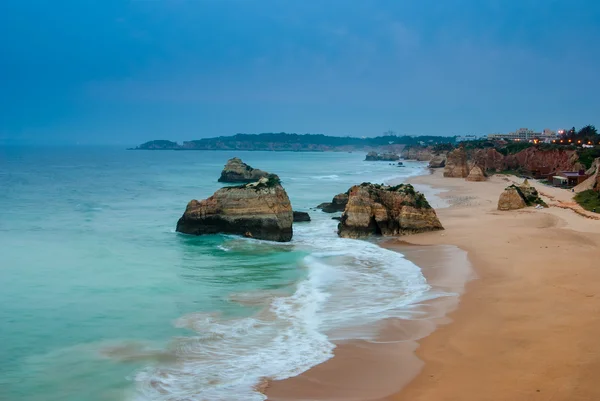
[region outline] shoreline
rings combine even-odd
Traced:
[[[543,186],[532,181],[551,208],[540,210],[530,208],[507,212],[496,211],[497,200],[502,191],[515,177],[495,175],[485,182],[468,182],[463,179],[443,178],[441,168],[432,174],[410,177],[407,182],[435,193],[450,206],[436,211],[446,231],[418,234],[385,241],[380,245],[390,248],[408,246],[454,246],[466,252],[478,279],[467,282],[466,291],[460,296],[460,308],[449,308],[445,318],[435,324],[435,330],[415,341],[400,354],[382,355],[372,352],[373,366],[384,365],[396,374],[394,394],[383,395],[390,387],[389,383],[373,382],[369,392],[347,397],[343,390],[352,387],[355,377],[349,376],[337,384],[338,391],[329,398],[302,397],[302,388],[314,386],[315,381],[329,379],[321,370],[328,362],[333,370],[336,358],[340,363],[337,369],[363,364],[366,356],[351,358],[353,350],[340,347],[332,359],[295,378],[273,383],[266,393],[272,401],[310,399],[413,401],[443,400],[460,401],[540,400],[565,401],[600,399],[600,390],[595,383],[600,373],[600,357],[596,345],[600,330],[600,298],[596,283],[600,281],[600,269],[595,266],[600,256],[600,222],[582,216],[553,202],[553,198],[568,198],[566,191]],[[284,391],[273,391],[304,375],[312,379]],[[388,358],[401,360],[412,368],[403,370],[381,363]],[[390,325],[392,331],[401,329]]]

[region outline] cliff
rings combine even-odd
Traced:
[[[321,210],[326,213],[331,213],[340,212],[344,211],[348,201],[348,193],[341,193],[336,195],[335,195],[331,202],[322,203],[316,207]]]
[[[481,167],[486,171],[502,171],[507,169],[505,163],[505,156],[499,152],[494,148],[485,148],[483,149],[477,149],[473,154],[473,160],[475,164]]]
[[[358,238],[373,235],[399,235],[444,229],[441,224],[435,212],[431,207],[423,194],[416,192],[411,185],[400,185],[392,187],[368,183],[364,183],[353,187],[349,190],[349,199],[338,226],[338,233],[341,237]]]
[[[407,146],[401,153],[402,158],[409,160],[426,161],[430,161],[434,157],[434,153],[430,147],[416,146]]]
[[[179,220],[176,228],[178,232],[195,235],[217,234],[219,233],[239,235],[259,239],[282,242],[291,241],[293,233],[292,229],[293,213],[290,201],[287,194],[276,175],[269,175],[269,178],[262,178],[257,182],[235,187],[226,187],[218,190],[210,197],[201,201],[193,200],[189,202],[183,215]]]
[[[246,183],[258,181],[260,179],[269,175],[267,172],[257,169],[255,169],[243,162],[240,158],[235,157],[228,160],[228,161],[224,168],[218,181],[220,182],[233,183]]]
[[[458,148],[448,153],[447,158],[445,165],[443,177],[458,178],[465,178],[468,176],[469,170],[467,159],[467,155],[466,151],[462,148]]]
[[[583,167],[578,161],[577,151],[573,150],[554,149],[546,150],[539,149],[538,147],[531,147],[517,153],[506,156],[504,160],[504,169],[524,169],[528,171],[545,170],[549,170],[549,172],[562,171],[576,171]]]

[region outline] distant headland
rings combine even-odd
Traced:
[[[168,140],[153,140],[142,144],[130,150],[235,150],[258,151],[303,151],[312,152],[335,151],[367,151],[382,148],[400,150],[407,145],[432,145],[442,143],[455,143],[455,137],[439,136],[406,136],[386,135],[374,137],[346,137],[328,136],[320,134],[267,133],[266,133],[259,134],[238,134],[231,136],[224,136],[187,141],[182,144]]]

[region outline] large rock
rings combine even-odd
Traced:
[[[310,222],[311,220],[310,215],[306,212],[297,211],[293,211],[293,222]]]
[[[264,177],[266,177],[270,174],[259,169],[255,169],[243,162],[240,158],[235,157],[228,160],[228,161],[224,168],[218,181],[220,182],[233,183],[244,183],[255,182]]]
[[[523,169],[527,171],[546,171],[550,172],[563,171],[578,171],[580,166],[578,163],[578,156],[577,151],[573,150],[555,149],[543,150],[533,146],[511,155],[506,156],[504,164],[506,169],[514,170]]]
[[[441,168],[445,167],[446,161],[446,157],[447,157],[445,153],[441,153],[441,154],[434,155],[432,159],[430,161],[428,167],[431,168]]]
[[[504,210],[502,211],[521,209],[526,207],[525,201],[516,188],[512,187],[507,187],[501,194],[498,203],[498,210]]]
[[[411,185],[400,185],[392,187],[368,183],[364,183],[350,188],[348,202],[338,227],[338,233],[341,237],[356,238],[374,235],[399,235],[444,229],[441,224],[434,210],[429,204],[423,194],[416,192]]]
[[[414,146],[409,146],[405,147],[401,153],[401,156],[405,159],[409,160],[426,161],[430,161],[434,156],[431,147],[416,146],[412,145]]]
[[[467,155],[466,151],[462,148],[458,148],[448,153],[444,171],[444,177],[459,178],[467,178],[469,171],[467,159]]]
[[[494,170],[499,172],[506,169],[505,162],[505,156],[499,152],[494,148],[486,148],[482,149],[477,149],[473,154],[473,159],[474,163],[480,166],[485,171]]]
[[[239,235],[259,239],[282,242],[286,242],[292,240],[292,231],[293,213],[289,198],[276,175],[269,175],[269,177],[263,177],[257,182],[235,187],[226,187],[219,190],[207,199],[201,201],[193,200],[189,202],[183,215],[178,221],[176,231],[194,235],[216,234],[220,233]]]
[[[520,186],[512,185],[506,188],[500,196],[498,204],[498,210],[510,210],[519,209],[530,206],[540,205],[544,207],[547,207],[546,203],[540,198],[537,190],[529,184],[528,180],[525,180]]]
[[[342,193],[335,195],[331,202],[322,203],[316,207],[326,213],[330,213],[341,212],[345,210],[348,199],[348,193]]]
[[[466,181],[486,181],[487,177],[483,168],[476,164],[470,169],[469,175],[466,177]]]
[[[393,153],[380,153],[382,154],[373,151],[369,152],[368,152],[365,158],[365,161],[396,161],[400,159],[400,158],[397,154]]]

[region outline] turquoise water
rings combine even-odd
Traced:
[[[406,306],[423,296],[428,288],[418,268],[398,254],[381,249],[369,242],[338,239],[331,215],[309,209],[362,181],[381,182],[422,172],[422,164],[407,162],[403,169],[381,162],[364,162],[364,153],[188,152],[150,152],[103,148],[0,148],[0,382],[0,400],[63,401],[182,400],[260,400],[264,398],[252,388],[263,377],[278,378],[293,376],[331,357],[334,341],[343,338],[368,338],[373,334],[363,327],[379,319],[406,314]],[[174,228],[188,201],[207,197],[222,186],[216,181],[226,160],[237,155],[251,165],[280,175],[295,210],[309,211],[314,221],[295,225],[292,243],[276,244],[227,236],[191,237],[175,233]]]

